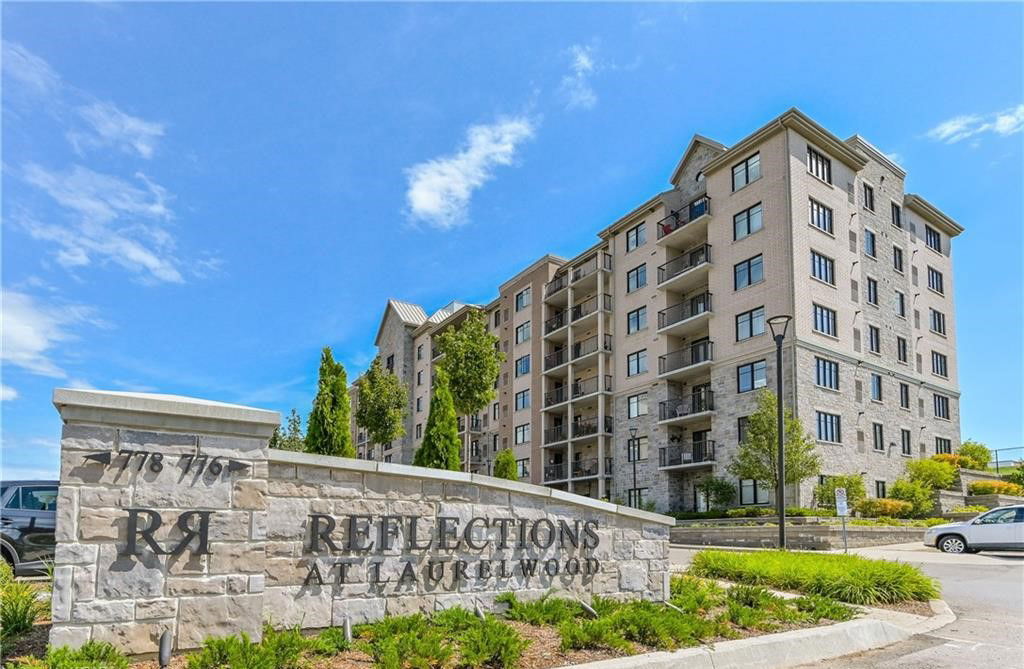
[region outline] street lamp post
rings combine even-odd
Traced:
[[[778,454],[776,492],[776,502],[779,519],[779,549],[786,549],[785,516],[785,490],[784,423],[783,388],[782,359],[782,346],[789,323],[793,317],[789,315],[776,315],[768,319],[768,324],[776,345],[777,415],[777,442]]]
[[[637,465],[636,438],[638,431],[637,426],[629,427],[630,441],[627,445],[627,454],[632,463],[633,477],[632,495],[636,495],[637,481]]]

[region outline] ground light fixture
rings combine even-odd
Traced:
[[[637,483],[637,465],[638,453],[634,451],[637,447],[636,440],[638,429],[635,425],[629,428],[630,440],[627,445],[627,454],[632,463],[633,475],[633,494],[636,495]],[[638,500],[630,500],[634,502]]]
[[[778,543],[780,549],[786,549],[785,516],[785,489],[784,426],[783,387],[782,362],[782,346],[792,315],[782,315],[771,316],[767,321],[776,346],[777,415],[777,443],[778,453],[776,495],[777,512],[779,517],[779,536]]]

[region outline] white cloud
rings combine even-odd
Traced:
[[[112,262],[141,276],[142,281],[180,283],[184,281],[176,256],[174,237],[161,225],[173,217],[167,203],[169,197],[167,191],[141,173],[135,173],[138,185],[76,165],[64,172],[48,170],[36,164],[27,164],[22,171],[23,180],[46,193],[69,214],[70,224],[44,223],[24,214],[17,214],[14,220],[34,238],[57,244],[56,259],[62,266],[71,269],[90,265],[94,258],[104,262]]]
[[[955,143],[983,133],[989,132],[1002,136],[1007,136],[1021,132],[1024,127],[1024,103],[1015,107],[987,115],[975,114],[957,116],[940,123],[927,132],[927,136],[931,139],[949,144]]]
[[[495,167],[511,165],[520,144],[534,136],[535,126],[528,118],[520,117],[499,120],[491,125],[473,125],[468,129],[464,146],[456,153],[419,163],[407,169],[408,185],[406,197],[411,217],[441,229],[448,229],[466,223],[468,208],[473,192],[492,178]]]
[[[134,152],[146,160],[153,156],[158,140],[164,135],[165,126],[160,123],[148,121],[125,113],[109,102],[97,102],[77,108],[78,115],[90,126],[90,130],[85,132],[74,130],[68,132],[68,139],[80,154],[84,148],[101,148],[111,146],[130,153]]]
[[[576,108],[591,109],[597,104],[597,96],[589,81],[596,68],[596,64],[592,47],[574,45],[568,50],[571,58],[570,73],[564,76],[561,81],[560,90],[566,101],[566,109],[572,109]]]
[[[17,399],[19,395],[16,389],[10,386],[4,384],[0,384],[0,401],[11,401]]]
[[[40,304],[27,294],[5,289],[2,293],[2,315],[3,319],[2,346],[0,357],[4,364],[14,365],[34,374],[61,379],[67,378],[67,374],[51,356],[56,345],[77,339],[71,328],[82,323],[101,327],[103,322],[96,318],[92,309],[81,305],[65,304],[57,306],[47,306]]]
[[[4,41],[2,46],[3,72],[34,93],[41,95],[50,95],[58,92],[61,87],[61,80],[59,76],[49,65],[46,61],[33,54],[18,43]]]

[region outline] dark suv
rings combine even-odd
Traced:
[[[0,481],[0,551],[4,560],[10,564],[18,575],[32,574],[44,571],[47,563],[53,560],[55,541],[55,518],[58,481],[35,480],[31,481]]]

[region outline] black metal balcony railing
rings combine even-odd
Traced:
[[[549,297],[567,287],[569,283],[568,274],[560,274],[547,283],[545,290],[545,296]]]
[[[597,417],[591,417],[573,421],[572,435],[574,439],[597,434],[599,429],[600,423]],[[613,421],[611,416],[604,416],[604,433],[611,434],[613,430]]]
[[[556,464],[545,465],[544,470],[544,478],[545,482],[561,480],[567,479],[567,468],[565,463],[560,463]]]
[[[697,364],[713,360],[713,341],[704,341],[696,342],[679,350],[674,351],[659,357],[659,375]]]
[[[483,422],[481,418],[476,416],[470,417],[469,426],[471,432],[478,432],[482,431],[484,426]]]
[[[612,255],[602,252],[584,263],[572,269],[572,282],[578,281],[594,273],[599,269],[611,271],[612,267]]]
[[[659,420],[667,420],[684,417],[690,415],[713,410],[714,406],[714,393],[710,390],[690,394],[681,398],[659,402]]]
[[[658,267],[658,283],[661,284],[689,270],[704,264],[711,262],[711,245],[704,244],[673,259]]]
[[[544,330],[545,334],[549,334],[563,327],[567,323],[566,312],[563,310],[545,322],[545,328]]]
[[[688,444],[671,445],[659,449],[659,467],[677,466],[687,464],[695,464],[715,461],[715,443],[712,439]]]
[[[672,325],[701,314],[712,311],[712,295],[708,291],[689,297],[681,302],[658,312],[658,329]]]
[[[577,359],[595,352],[598,350],[598,345],[599,337],[596,335],[577,343],[574,343],[572,347],[573,354],[572,359]],[[612,350],[612,336],[605,333],[603,343],[603,350],[608,351]]]
[[[567,362],[568,358],[568,351],[565,347],[554,351],[546,355],[544,359],[544,369],[548,370]]]
[[[559,404],[566,401],[568,399],[567,386],[561,386],[545,393],[544,400],[544,406],[548,407]]]
[[[705,195],[694,200],[679,212],[675,212],[670,216],[658,223],[658,240],[663,237],[688,224],[694,220],[706,214],[710,214],[710,198]]]
[[[571,320],[575,321],[594,313],[600,308],[609,311],[612,309],[612,297],[608,293],[600,296],[595,295],[572,307],[571,316]]]
[[[572,478],[581,478],[595,476],[599,475],[599,458],[581,458],[572,462]],[[605,476],[611,475],[612,458],[605,458]]]
[[[472,449],[470,455],[470,459],[472,464],[481,464],[483,461],[483,455],[480,449]]]
[[[568,437],[568,432],[567,427],[565,424],[546,428],[544,431],[544,444],[550,444],[565,441]]]
[[[598,392],[599,389],[605,392],[611,392],[612,388],[612,379],[611,375],[604,375],[604,381],[603,386],[600,382],[600,377],[596,376],[573,383],[572,388],[572,398],[574,399]]]

